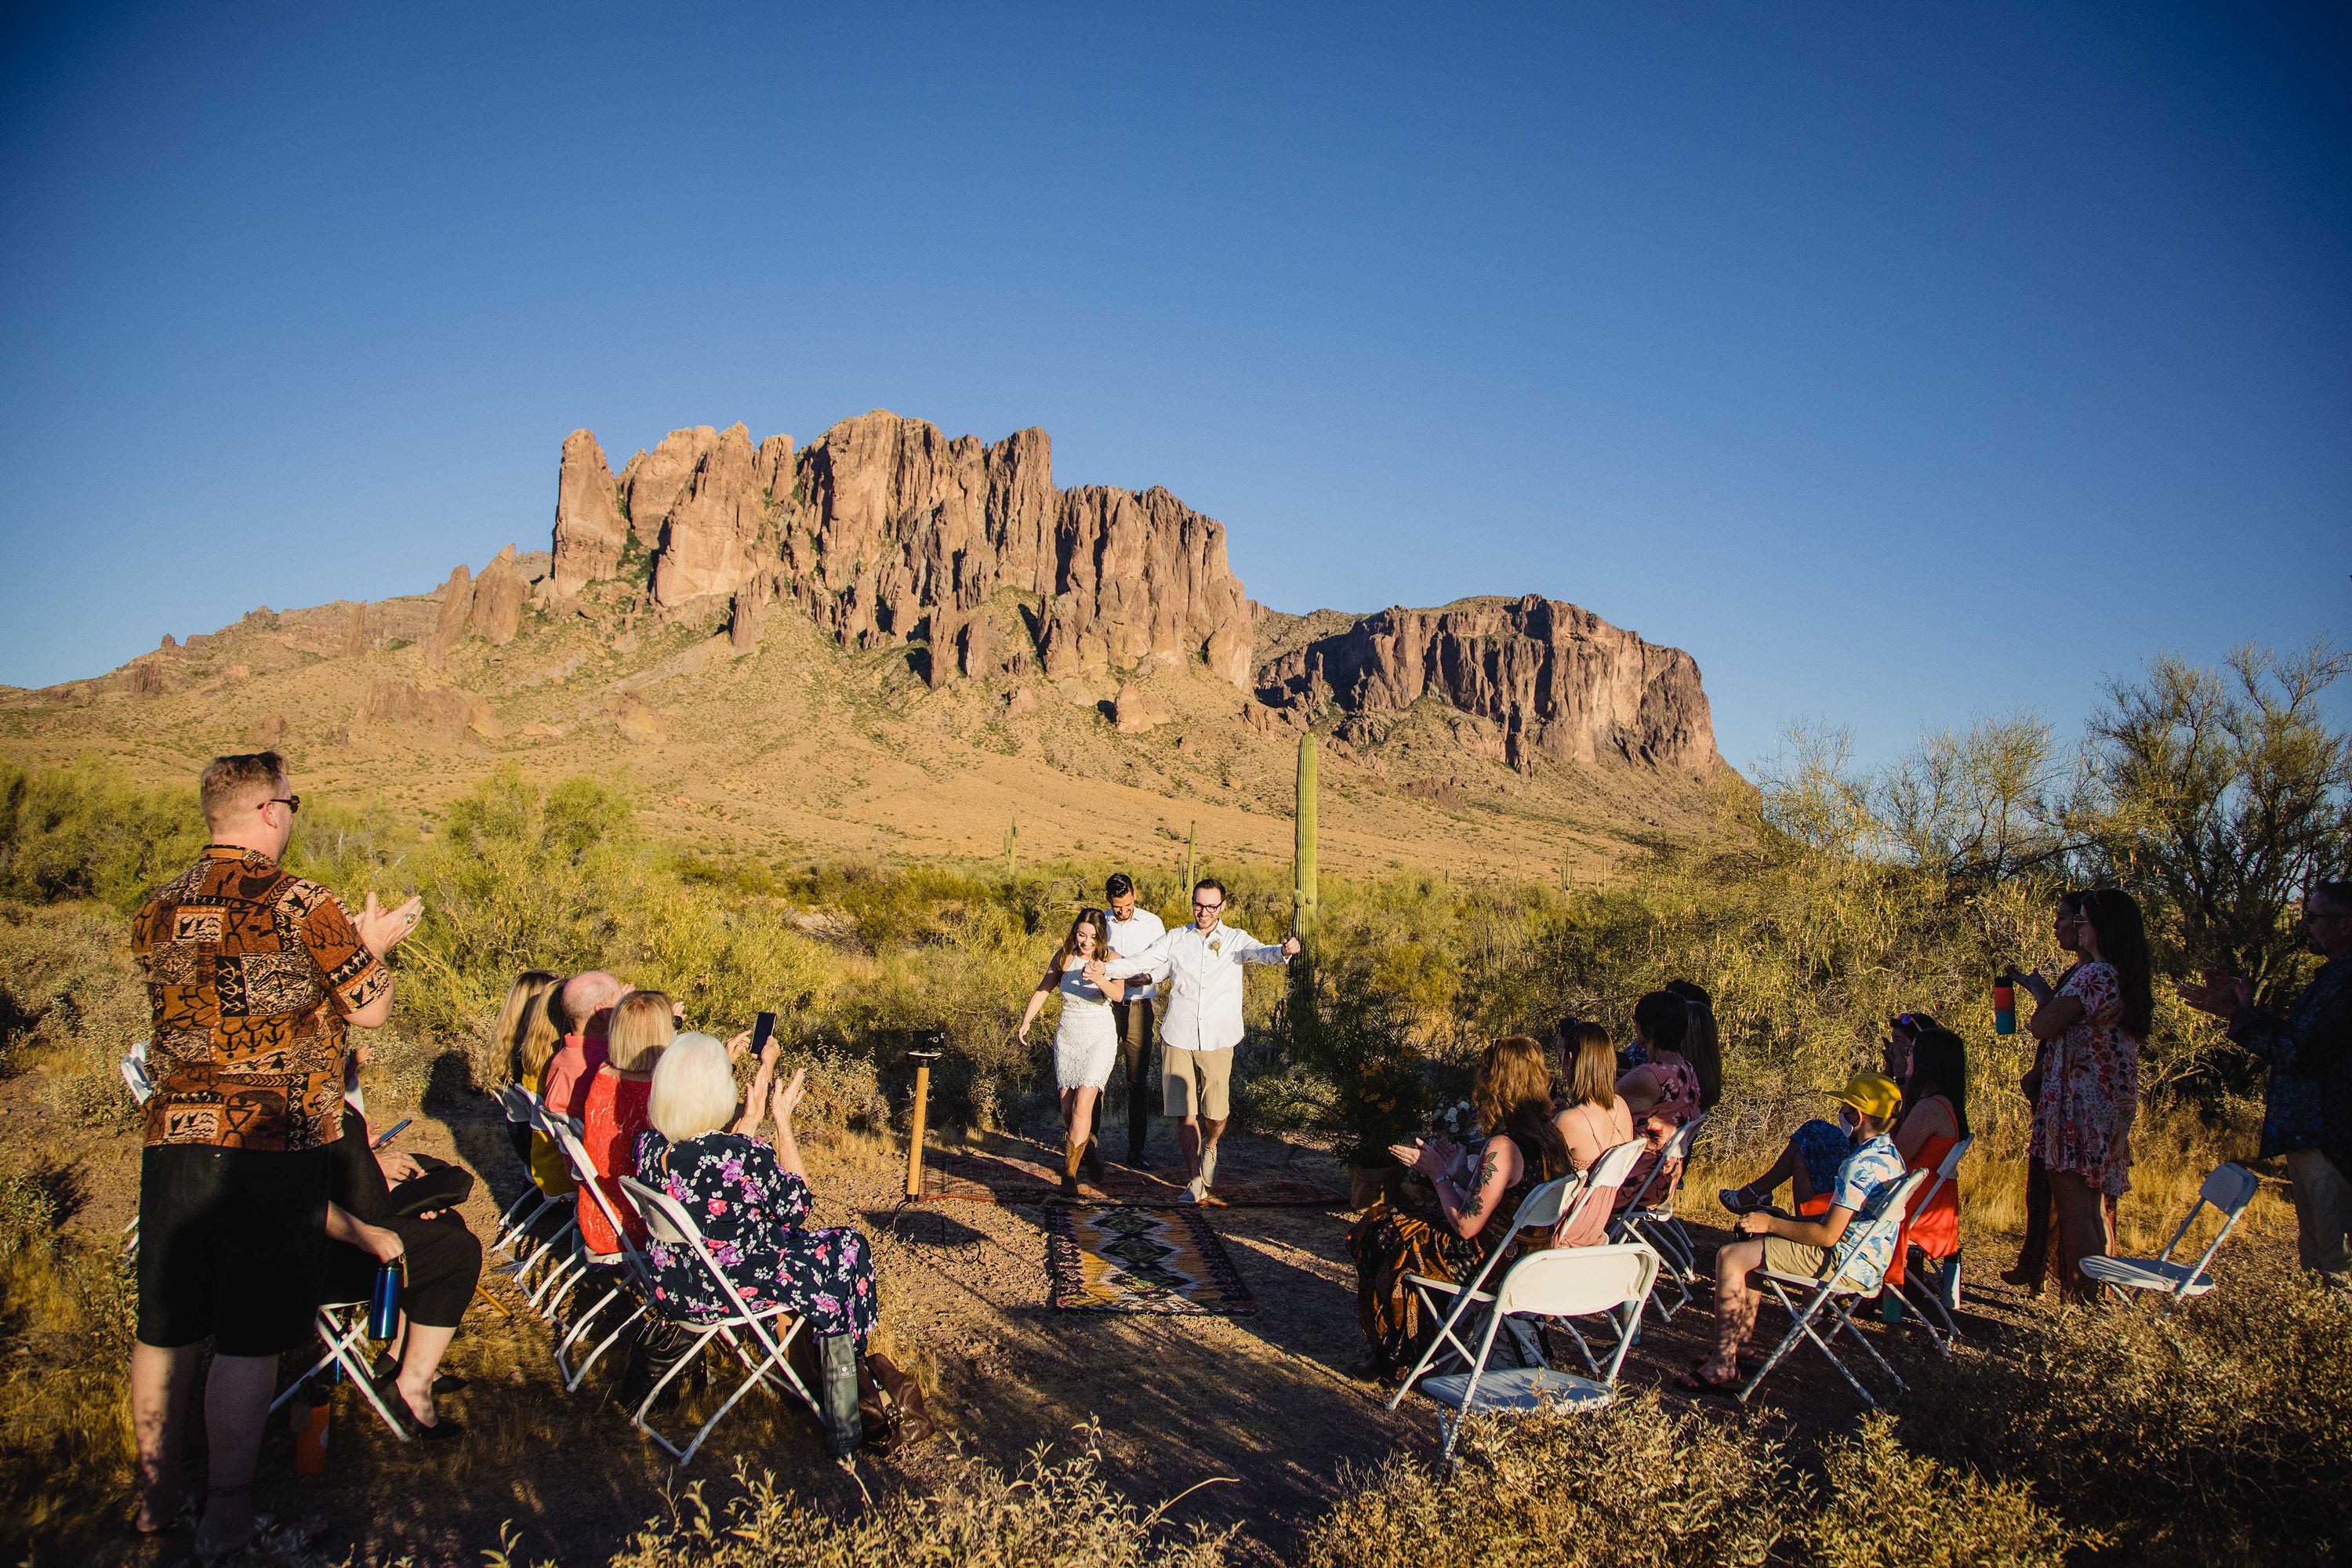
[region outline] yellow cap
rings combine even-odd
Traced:
[[[1835,1098],[1867,1116],[1882,1120],[1891,1118],[1900,1107],[1902,1096],[1899,1087],[1889,1078],[1878,1072],[1860,1071],[1853,1075],[1843,1088],[1835,1091]]]

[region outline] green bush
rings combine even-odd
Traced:
[[[147,890],[191,860],[206,837],[194,789],[148,790],[133,787],[111,768],[86,762],[67,768],[27,770],[15,763],[0,763],[0,896],[37,901],[97,898],[124,911],[135,908]]]

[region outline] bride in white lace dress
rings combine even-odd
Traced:
[[[1123,997],[1126,982],[1106,979],[1098,984],[1085,978],[1084,966],[1097,954],[1101,940],[1101,916],[1088,910],[1079,915],[1029,1000],[1017,1036],[1027,1045],[1031,1027],[1049,995],[1060,994],[1062,1005],[1055,1043],[1056,1077],[1066,1134],[1062,1190],[1065,1195],[1077,1195],[1080,1167],[1097,1184],[1103,1177],[1092,1131],[1096,1107],[1118,1054],[1117,1030],[1110,1005]]]

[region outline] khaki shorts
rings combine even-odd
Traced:
[[[1832,1249],[1798,1242],[1778,1236],[1764,1237],[1764,1268],[1773,1273],[1818,1280],[1826,1277],[1832,1265],[1833,1254]]]
[[[1202,1051],[1163,1046],[1163,1114],[1171,1117],[1197,1116],[1218,1121],[1228,1118],[1230,1108],[1230,1086],[1234,1050],[1231,1048]]]

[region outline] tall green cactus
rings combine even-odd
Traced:
[[[1317,847],[1318,742],[1311,731],[1300,736],[1297,757],[1295,815],[1294,894],[1297,930],[1304,942],[1311,929],[1317,902]]]
[[[1181,890],[1185,900],[1189,899],[1196,879],[1195,858],[1195,847],[1197,830],[1197,821],[1189,822],[1186,841],[1186,852],[1183,887]]]
[[[1003,848],[1007,868],[1008,881],[1017,881],[1017,844],[1018,833],[1016,817],[1010,822],[1003,841]]]
[[[1312,966],[1315,952],[1314,927],[1318,900],[1317,872],[1318,744],[1311,730],[1300,738],[1297,758],[1295,813],[1294,887],[1294,931],[1303,948],[1290,964],[1289,1025],[1294,1040],[1305,1044],[1318,1036],[1317,988]]]

